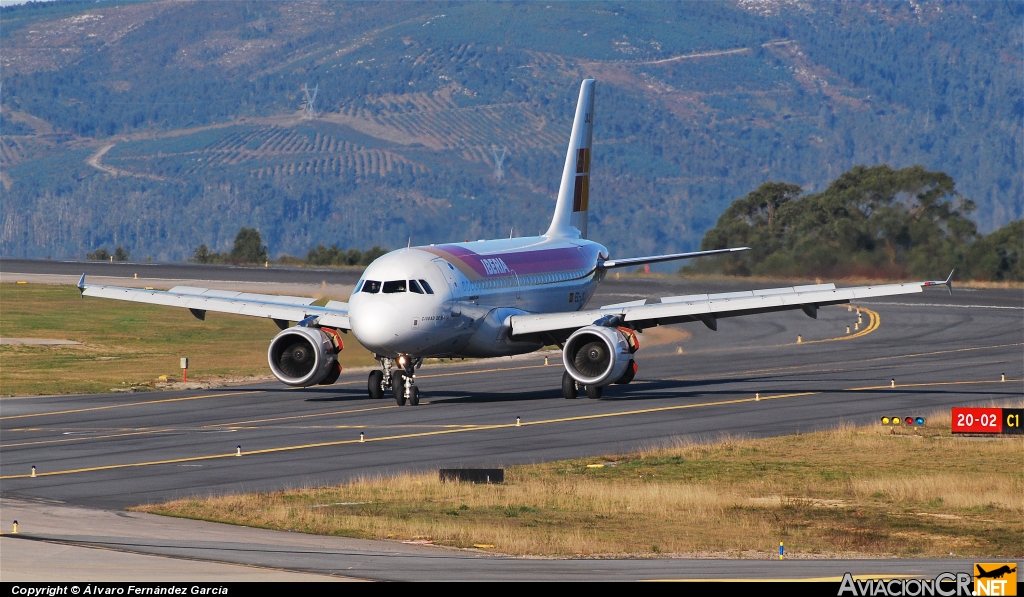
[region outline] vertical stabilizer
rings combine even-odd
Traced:
[[[582,83],[553,219],[545,236],[552,237],[586,238],[587,234],[588,204],[594,100],[594,79],[586,79]]]

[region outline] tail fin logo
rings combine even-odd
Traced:
[[[580,148],[577,150],[576,163],[576,175],[574,183],[573,208],[573,212],[587,211],[588,207],[589,187],[589,175],[591,152],[590,148]]]

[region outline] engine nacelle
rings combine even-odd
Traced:
[[[271,370],[277,378],[288,385],[306,387],[324,382],[333,376],[336,381],[339,368],[336,356],[339,348],[334,341],[333,336],[318,328],[296,326],[283,330],[271,341],[268,352],[268,358]]]
[[[632,359],[632,354],[638,346],[633,330],[627,330],[628,334],[617,328],[613,328],[591,325],[578,330],[569,337],[563,347],[563,363],[570,376],[582,385],[603,386],[614,383],[623,378]]]

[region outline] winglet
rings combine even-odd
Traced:
[[[84,296],[84,291],[86,287],[85,282],[85,273],[83,273],[77,285],[77,287],[82,295]]]
[[[943,281],[927,281],[923,283],[923,286],[946,286],[951,297],[952,294],[952,289],[951,280],[954,273],[956,269],[950,271],[950,275]]]

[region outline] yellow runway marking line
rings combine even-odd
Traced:
[[[513,367],[466,371],[421,375],[417,374],[415,378],[419,379],[467,375],[505,371],[509,371],[533,369],[551,367],[551,365],[545,365],[534,365]]]
[[[689,355],[708,354],[731,352],[735,351],[794,346],[817,343],[850,340],[862,337],[875,331],[880,327],[881,319],[878,313],[863,307],[858,308],[869,315],[869,324],[865,329],[851,335],[845,335],[822,339],[771,345],[740,346],[727,348],[715,349],[697,350],[688,352]]]
[[[211,395],[206,395],[154,400],[123,404],[119,404],[58,411],[6,416],[0,417],[0,420],[11,420],[16,419],[86,412],[155,404],[197,400],[249,394],[262,392],[262,390],[250,390],[248,391],[234,392]]]
[[[446,435],[467,432],[492,430],[552,424],[682,410],[705,407],[721,406],[824,394],[828,392],[861,391],[888,389],[888,386],[872,386],[872,387],[790,393],[783,394],[718,401],[585,415],[516,423],[481,425],[465,428],[447,429],[372,438],[341,440],[262,449],[242,452],[246,456],[287,452],[308,449],[364,443],[391,441],[413,438]],[[51,476],[178,463],[236,457],[236,453],[230,453],[133,463],[126,463],[48,472],[37,472],[36,477]],[[960,384],[999,384],[1004,383],[997,380],[981,380],[968,382],[940,382],[933,384],[918,384],[918,386]],[[29,474],[0,476],[0,480],[10,479],[29,478]]]
[[[875,357],[844,361],[844,364],[849,365],[903,358],[912,358],[973,351],[1020,346],[1024,346],[1024,342],[1007,344],[994,345],[918,353],[912,353],[880,357]],[[684,376],[666,379],[666,381],[700,381],[721,379],[723,377],[761,373],[768,373],[780,371],[804,369],[817,366],[817,364],[808,364],[780,367],[764,368],[725,372],[709,376]],[[813,369],[802,372],[817,373],[825,373],[846,371],[846,368],[832,368],[830,369]]]
[[[865,329],[851,335],[844,335],[826,339],[805,341],[802,344],[807,344],[827,342],[849,340],[862,337],[873,332],[879,328],[881,323],[880,315],[875,311],[862,307],[858,307],[850,305],[869,315],[869,324]]]
[[[174,430],[161,429],[157,430],[153,430],[130,432],[97,436],[79,437],[56,439],[34,441],[10,444],[0,444],[0,449],[24,446],[33,445],[49,444],[113,438],[162,433]]]
[[[323,413],[312,413],[301,415],[294,415],[279,417],[261,419],[203,425],[203,428],[214,427],[226,427],[248,425],[248,424],[268,422],[327,416],[362,412],[398,408],[397,404],[388,406],[370,407],[365,408],[353,409]]]
[[[974,385],[992,383],[1003,383],[999,380],[981,380],[977,381],[945,382],[909,383],[896,383],[895,389],[918,387],[945,386],[950,385]],[[887,389],[893,389],[892,385],[880,385],[878,386],[871,386],[855,388],[851,388],[845,391],[865,391]],[[1007,379],[1007,382],[1021,381],[1023,380]]]
[[[343,440],[263,449],[242,452],[242,456],[247,456],[362,443],[367,443],[451,434],[472,431],[490,430],[516,427],[515,422],[505,424],[483,425],[470,428],[448,429],[373,438]],[[133,463],[126,463],[48,472],[37,472],[36,477],[51,476],[149,466],[236,457],[235,451],[229,453]],[[755,398],[746,398],[725,401],[673,406],[639,410],[570,417],[522,423],[521,426],[537,425],[656,412],[741,403],[752,402]],[[28,478],[29,474],[0,476],[0,480],[5,479]],[[778,395],[770,398],[783,398],[791,395]],[[805,395],[814,393],[796,394]]]

